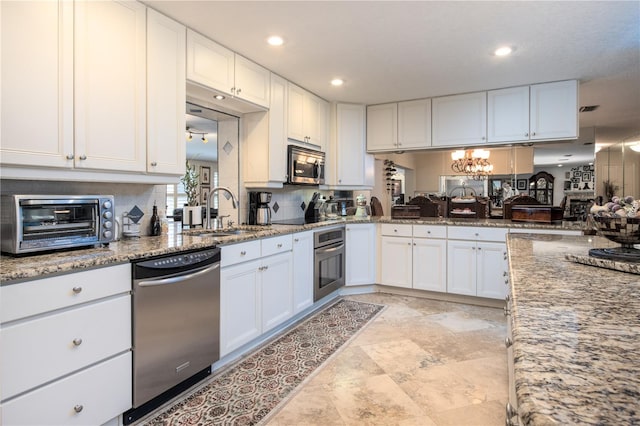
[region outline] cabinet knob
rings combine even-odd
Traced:
[[[510,300],[510,296],[508,293],[505,297],[505,302],[507,302],[507,304]]]
[[[478,250],[481,250],[481,247],[478,247]]]
[[[77,286],[73,287],[72,291],[76,294],[78,294],[82,292],[83,288],[80,286]]]
[[[67,154],[66,157],[67,160],[73,160],[74,158],[74,154],[70,153],[71,154]]]
[[[282,248],[282,244],[280,242],[278,245],[277,243],[277,248]]]
[[[297,242],[295,243],[299,242],[299,239],[298,238],[294,238],[294,242]]]
[[[508,276],[508,272],[506,271],[503,272],[503,277],[504,277]]]
[[[233,87],[230,89],[230,93],[234,94],[235,92],[235,87]]]
[[[153,167],[156,167],[157,166],[157,162],[154,161],[149,164]]]
[[[241,88],[237,88],[236,91],[236,95],[239,94],[240,94],[241,90]]]
[[[507,348],[511,347],[513,343],[511,338],[507,337],[506,339],[505,337],[505,344],[506,348]]]
[[[82,343],[83,342],[81,338],[77,338],[73,339],[73,344],[76,346],[80,346]]]
[[[531,132],[531,136],[535,136],[536,134],[536,132]]]
[[[241,251],[240,254],[242,256],[246,255],[246,251]]]
[[[527,132],[525,132],[524,136],[527,137],[529,136],[529,133]]]
[[[74,406],[74,411],[77,413],[79,413],[83,411],[83,405],[82,405],[79,404]]]
[[[486,138],[485,136],[482,136],[481,139],[482,140],[484,141]]]
[[[86,160],[87,158],[88,157],[84,154],[83,154],[79,156],[79,159],[82,160]]]
[[[416,246],[416,243],[414,241],[413,246]]]
[[[507,279],[506,278],[504,282],[506,286],[507,285],[509,284],[509,280]]]

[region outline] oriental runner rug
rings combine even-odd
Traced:
[[[342,299],[306,319],[289,331],[262,347],[233,366],[218,373],[198,388],[141,423],[147,426],[228,425],[255,425],[280,404],[323,363],[352,338],[378,314],[385,306]]]

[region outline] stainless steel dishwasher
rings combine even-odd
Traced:
[[[154,409],[181,391],[177,385],[194,382],[193,378],[210,374],[211,364],[219,359],[220,275],[220,248],[212,248],[156,257],[133,263],[133,315],[133,409],[125,414],[125,423],[130,423]]]

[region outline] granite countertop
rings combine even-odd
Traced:
[[[179,224],[169,228],[169,234],[156,237],[145,236],[132,239],[124,239],[112,243],[107,247],[81,249],[18,257],[0,255],[0,284],[12,283],[54,274],[58,274],[131,261],[131,260],[189,250],[229,244],[334,225],[350,223],[381,223],[426,224],[436,225],[504,227],[526,229],[547,229],[582,230],[582,222],[564,222],[560,224],[549,224],[514,222],[500,219],[457,219],[447,218],[395,219],[388,216],[383,217],[361,218],[351,217],[303,225],[241,226],[240,228],[253,230],[257,232],[220,237],[201,236],[203,229],[182,230]]]
[[[640,291],[640,277],[635,274],[571,262],[565,259],[565,254],[585,255],[590,248],[614,247],[619,246],[601,237],[521,234],[507,237],[510,267],[511,295],[511,323],[513,335],[514,373],[519,415],[525,425],[574,424],[640,424]]]

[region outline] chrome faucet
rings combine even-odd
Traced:
[[[239,202],[238,201],[237,197],[233,194],[231,190],[226,187],[213,187],[209,192],[206,199],[206,210],[205,214],[206,218],[205,223],[205,229],[211,229],[211,216],[210,211],[211,199],[214,193],[218,191],[224,191],[228,193],[231,197],[232,205],[235,210]],[[217,230],[217,226],[213,228]],[[216,220],[216,224],[218,226],[217,221]]]

